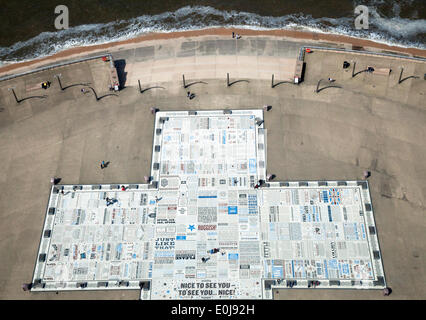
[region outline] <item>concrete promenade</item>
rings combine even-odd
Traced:
[[[271,89],[271,74],[275,73],[275,83],[289,76],[285,65],[298,56],[300,46],[307,43],[281,40],[273,37],[246,37],[236,40],[214,36],[181,39],[150,41],[139,46],[112,52],[125,86],[116,96],[108,96],[108,66],[100,60],[75,64],[6,81],[0,82],[0,299],[138,299],[139,291],[32,293],[23,292],[20,285],[31,280],[42,230],[50,188],[50,177],[58,176],[63,184],[142,183],[150,173],[154,118],[148,109],[155,107],[161,110],[248,109],[271,105],[272,110],[264,114],[267,137],[267,171],[276,175],[276,180],[361,180],[364,170],[372,171],[369,183],[387,283],[394,291],[387,299],[426,299],[426,263],[426,200],[426,106],[425,102],[426,82],[422,77],[426,72],[426,63],[410,60],[318,51],[306,55],[305,81],[299,85],[283,83]],[[372,290],[287,290],[276,292],[275,299],[383,299],[382,291]],[[344,60],[357,63],[355,73],[369,66],[393,69],[389,76],[371,74],[364,72],[352,77],[352,67],[342,70]],[[78,85],[61,91],[56,77],[60,73],[63,86],[89,82],[101,99],[97,101],[92,92],[83,95]],[[332,77],[341,88],[327,88],[315,94],[318,81],[324,79],[321,88],[327,84],[327,77]],[[49,95],[45,98],[31,98],[17,104],[11,90],[12,86],[20,100],[32,96]],[[229,71],[232,81],[244,79],[249,80],[226,87],[226,75]],[[49,79],[53,84],[47,91],[37,87],[40,83]],[[400,67],[404,68],[403,78],[414,75],[420,78],[410,78],[399,84]],[[182,73],[188,83],[203,81],[185,89],[182,85]],[[108,168],[100,170],[100,160],[110,161]],[[188,90],[196,94],[195,99],[189,100],[186,95]],[[143,89],[155,87],[140,94],[138,87],[139,79]]]

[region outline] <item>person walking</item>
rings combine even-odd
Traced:
[[[25,291],[29,291],[31,289],[32,285],[31,283],[25,283],[21,286],[24,292]]]
[[[391,294],[392,290],[390,288],[386,287],[383,291],[383,295],[385,296],[389,296]]]

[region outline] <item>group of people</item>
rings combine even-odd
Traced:
[[[232,32],[232,38],[239,39],[241,38],[241,35],[237,34],[234,32]]]
[[[195,94],[190,92],[189,90],[187,93],[187,96],[191,101],[194,97],[195,99]]]
[[[42,88],[46,90],[47,89],[50,87],[51,83],[50,81],[46,81],[42,83],[41,86]]]
[[[113,204],[118,201],[116,200],[118,199],[108,198],[108,197],[104,200],[106,200],[106,205],[108,206]]]
[[[264,180],[259,180],[258,183],[253,187],[256,189],[257,189],[262,186],[262,185],[264,182]]]

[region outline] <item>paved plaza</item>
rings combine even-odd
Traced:
[[[385,299],[421,299],[425,297],[425,202],[425,107],[424,103],[426,63],[418,61],[315,50],[306,57],[305,81],[298,85],[284,83],[272,88],[270,75],[282,59],[296,59],[301,43],[271,38],[244,38],[233,48],[229,39],[207,37],[155,42],[111,53],[121,64],[120,77],[128,80],[115,96],[108,96],[109,67],[101,60],[82,62],[0,82],[0,198],[1,230],[0,298],[8,299],[173,299],[185,296],[197,299],[202,295],[191,288],[203,285],[210,295],[221,298],[288,299],[383,299],[382,290],[354,290],[390,286],[394,293]],[[342,70],[342,61],[357,62],[357,71],[369,66],[393,69],[389,76],[362,73],[351,78],[352,69]],[[316,94],[318,80],[333,77],[341,88],[329,88]],[[90,83],[101,99],[80,92],[79,83]],[[31,98],[17,104],[9,88],[14,88],[19,99],[42,95],[47,98]],[[277,177],[255,189],[256,180],[266,180],[267,172]],[[46,91],[37,88],[36,84],[50,79],[52,86]],[[21,284],[35,281],[32,293],[22,291]],[[275,82],[284,80],[288,70],[277,70]],[[185,74],[189,88],[182,87],[182,65],[186,65]],[[418,75],[398,84],[401,67],[405,76]],[[147,60],[154,65],[145,78],[143,70]],[[61,177],[60,184],[52,188],[50,177]],[[226,86],[227,71],[232,81],[247,80]],[[158,70],[163,59],[171,72]],[[56,78],[59,73],[64,87],[73,86],[62,91]],[[368,182],[362,179],[365,170],[372,171]],[[99,169],[101,159],[110,162],[107,168]],[[272,105],[272,111],[261,112],[263,105]],[[186,97],[188,89],[196,95],[192,101]],[[240,111],[246,119],[243,123],[236,120]],[[141,81],[142,89],[149,89],[140,94],[137,80]],[[150,106],[161,110],[153,117]],[[144,176],[152,177],[150,183],[144,183]]]
[[[151,184],[63,186],[57,185],[52,187],[45,225],[33,281],[36,285],[32,291],[45,291],[96,289],[141,289],[141,299],[269,299],[273,297],[272,289],[285,287],[306,288],[385,288],[385,281],[367,181],[266,182],[266,158],[265,129],[263,125],[263,110],[223,110],[217,111],[203,111],[157,112],[156,119],[152,165]]]

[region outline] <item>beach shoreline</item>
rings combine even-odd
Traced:
[[[76,59],[80,57],[98,52],[111,52],[120,50],[129,47],[141,44],[149,41],[208,36],[231,37],[232,31],[244,37],[266,36],[283,38],[292,41],[304,40],[318,42],[319,46],[323,42],[338,44],[343,46],[348,49],[359,48],[372,52],[383,51],[391,52],[398,54],[426,58],[426,50],[415,48],[409,48],[390,45],[370,40],[341,35],[293,30],[284,30],[280,29],[272,30],[260,30],[236,28],[229,28],[219,27],[194,30],[164,33],[154,33],[146,34],[130,39],[89,46],[82,46],[64,50],[52,55],[28,61],[7,64],[0,67],[0,76],[10,75],[34,69],[47,64],[56,63],[69,59]]]

